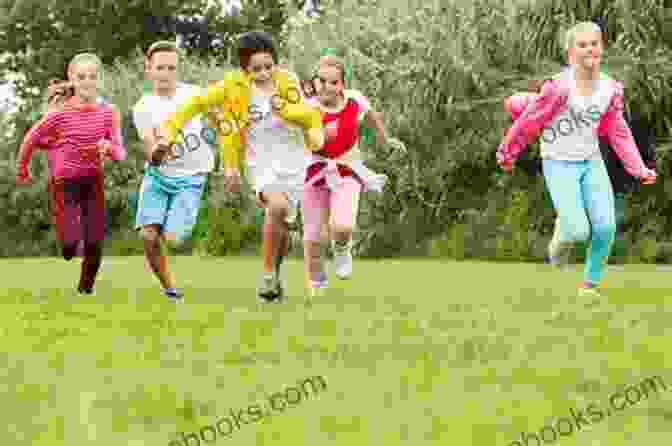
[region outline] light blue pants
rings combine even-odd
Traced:
[[[616,230],[615,219],[614,193],[603,159],[596,160],[576,161],[543,160],[543,171],[546,183],[559,219],[560,243],[573,243],[590,239],[586,255],[586,263],[584,273],[585,281],[596,285],[600,283],[610,253]]]

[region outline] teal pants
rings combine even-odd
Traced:
[[[586,263],[584,273],[584,280],[597,285],[601,281],[615,236],[616,226],[614,195],[610,180],[603,160],[570,161],[552,160],[545,159],[543,163],[544,177],[559,220],[560,243],[575,243],[589,240],[586,256]]]

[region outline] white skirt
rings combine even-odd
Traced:
[[[296,221],[298,210],[303,200],[304,186],[306,171],[306,164],[305,160],[293,166],[278,161],[266,162],[258,162],[261,160],[256,159],[247,161],[247,178],[254,190],[256,197],[261,193],[272,193],[276,192],[285,194],[288,201],[288,210],[287,221],[290,225]]]

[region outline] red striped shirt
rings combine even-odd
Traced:
[[[67,106],[62,110],[56,111],[48,114],[34,125],[27,133],[22,144],[22,158],[19,165],[25,166],[29,164],[34,148],[45,142],[50,142],[46,148],[50,151],[50,174],[56,178],[75,178],[94,175],[102,169],[102,164],[98,155],[97,145],[102,139],[110,142],[112,147],[111,156],[114,160],[123,160],[126,156],[126,151],[121,142],[120,120],[118,115],[109,104],[97,104],[95,105]]]

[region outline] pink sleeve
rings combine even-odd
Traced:
[[[121,118],[120,114],[116,109],[112,108],[112,116],[111,127],[109,131],[109,137],[111,144],[111,155],[112,159],[116,161],[120,161],[126,159],[127,153],[122,141],[121,130]]]
[[[504,103],[505,109],[508,112],[512,115],[512,121],[516,121],[525,110],[525,109],[532,101],[532,100],[539,95],[529,93],[531,94],[521,94],[513,95],[505,99]]]
[[[642,159],[640,152],[636,144],[630,129],[624,119],[623,115],[624,101],[623,84],[616,81],[616,91],[612,98],[608,109],[601,119],[598,129],[599,136],[606,138],[609,142],[612,148],[621,160],[627,172],[635,178],[641,178],[646,175],[648,170]]]
[[[58,121],[59,113],[53,113],[45,116],[33,125],[26,134],[21,145],[19,153],[19,164],[26,167],[30,162],[35,147],[50,141],[52,136],[51,133]]]
[[[498,162],[508,164],[512,163],[540,133],[545,125],[551,120],[566,103],[568,94],[561,86],[560,81],[547,81],[543,86],[541,94],[533,99],[514,123],[507,133],[502,144],[498,147],[497,156]]]

